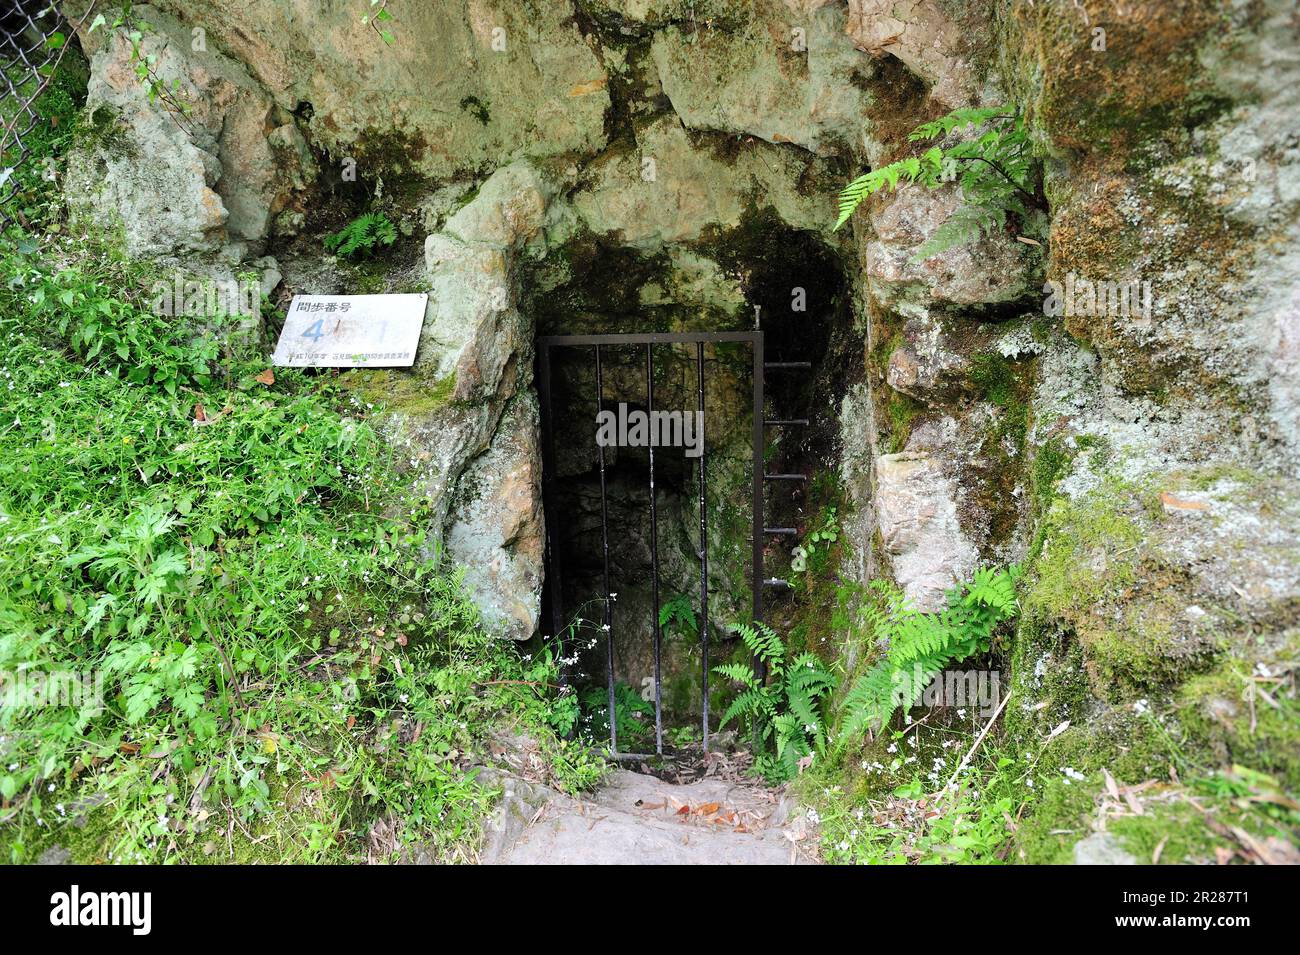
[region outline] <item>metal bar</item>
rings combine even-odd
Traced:
[[[619,334],[567,335],[538,336],[538,345],[557,346],[589,346],[598,344],[611,345],[668,344],[686,344],[704,342],[754,342],[762,339],[762,331],[739,331],[735,332],[698,332]]]
[[[702,673],[702,748],[707,753],[709,744],[709,696],[708,583],[707,502],[706,484],[705,397],[704,344],[700,342],[696,344],[700,455],[699,459],[700,581],[701,605],[699,626],[701,645]]]
[[[808,426],[810,422],[809,419],[769,419],[764,422],[765,426]]]
[[[607,661],[608,714],[611,754],[618,754],[616,719],[614,644],[612,630],[612,603],[610,595],[608,523],[606,473],[604,446],[597,440],[597,448],[600,482],[601,526],[602,533],[604,609],[602,622],[606,637]],[[600,345],[595,345],[595,358],[597,421],[603,415],[603,368]]]
[[[551,608],[559,655],[563,656],[563,612],[558,537],[554,530],[554,433],[552,420],[550,347],[597,346],[598,409],[603,411],[603,369],[599,353],[599,345],[646,345],[647,413],[653,413],[653,344],[697,344],[699,410],[704,411],[703,343],[749,343],[752,347],[753,393],[752,442],[753,451],[751,488],[753,564],[751,577],[753,620],[763,621],[763,586],[786,582],[763,579],[763,532],[785,533],[793,528],[764,528],[763,456],[765,426],[808,423],[807,419],[764,420],[764,367],[811,367],[811,363],[764,363],[764,333],[760,330],[741,332],[704,332],[538,336],[539,356],[538,385],[542,409],[543,469],[543,503],[546,513],[546,567],[552,595]],[[660,599],[658,573],[656,490],[654,480],[654,446],[649,447],[652,579],[656,728],[656,753],[662,755],[662,632],[659,622]],[[705,458],[701,454],[701,627],[704,703],[704,746],[708,748],[707,485]],[[605,550],[606,623],[610,626],[607,669],[612,668],[612,599],[609,593],[607,501],[602,450],[600,454],[602,485],[602,543]],[[643,758],[649,755],[616,752],[616,714],[611,694],[611,756],[616,759]],[[761,681],[767,681],[766,667],[755,658],[755,669]],[[567,682],[561,670],[561,683]]]
[[[778,370],[787,369],[810,369],[813,363],[806,361],[798,362],[768,362],[763,365],[764,369]]]
[[[764,533],[771,535],[796,535],[799,531],[794,527],[764,527]]]
[[[807,481],[807,476],[803,474],[793,474],[780,473],[776,474],[763,474],[764,480],[775,481]]]
[[[764,343],[762,333],[758,331],[754,339],[752,359],[753,395],[752,424],[752,590],[752,618],[755,623],[763,620],[763,599],[762,590],[764,555],[764,542],[762,531],[764,524],[764,483],[763,479],[765,438],[764,431]],[[757,657],[754,661],[755,671],[760,681],[766,683],[766,666]]]
[[[656,753],[662,754],[661,646],[659,583],[659,570],[657,548],[657,510],[654,465],[654,445],[652,441],[648,444],[649,458],[649,483],[650,535],[652,570],[652,625],[653,629]],[[653,420],[654,402],[653,367],[653,343],[646,342],[647,413],[649,420]]]
[[[557,649],[556,660],[564,657],[562,591],[557,539],[554,533],[555,501],[554,496],[554,442],[551,398],[552,380],[549,346],[541,345],[539,354],[538,383],[539,390],[543,463],[543,500],[545,539],[545,561],[547,580],[550,586],[552,626]],[[564,670],[562,666],[559,677],[562,686],[565,680]]]

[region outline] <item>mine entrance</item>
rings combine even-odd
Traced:
[[[737,396],[711,397],[709,366],[747,350],[751,381],[748,485],[751,564],[748,584],[752,619],[762,620],[764,526],[763,515],[764,379],[763,331],[540,336],[537,340],[543,451],[543,493],[546,522],[546,601],[561,659],[576,660],[583,649],[579,624],[585,612],[599,619],[593,642],[603,643],[610,753],[623,756],[618,733],[620,708],[630,705],[615,692],[619,632],[649,634],[651,671],[643,692],[653,704],[655,753],[664,752],[663,615],[670,600],[661,587],[661,511],[666,483],[681,489],[694,480],[699,519],[688,539],[696,560],[699,697],[703,749],[709,746],[710,535],[709,436],[721,428],[737,429]],[[593,457],[594,486],[585,491],[599,503],[582,509],[591,519],[585,522],[572,504],[585,490],[566,480],[562,459]],[[617,595],[642,585],[649,576],[649,601],[618,603]],[[563,573],[584,566],[594,571],[583,586],[566,586]],[[644,547],[628,528],[645,527]],[[724,477],[734,487],[737,477],[733,466]],[[554,374],[559,362],[567,364],[564,376]],[[557,377],[564,381],[564,394],[556,394]],[[692,604],[695,600],[679,595],[670,599]]]

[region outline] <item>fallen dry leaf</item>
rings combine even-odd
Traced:
[[[1112,775],[1107,769],[1103,768],[1102,771],[1104,782],[1107,790],[1114,799],[1119,799],[1120,795],[1118,787]]]
[[[1177,498],[1167,492],[1161,492],[1160,499],[1165,508],[1170,509],[1198,511],[1204,511],[1209,509],[1209,505],[1203,502],[1190,501]]]
[[[605,88],[607,84],[606,78],[601,78],[584,83],[574,85],[568,92],[569,97],[577,97],[591,94],[599,91]]]
[[[1062,722],[1052,729],[1045,739],[1045,742],[1054,739],[1070,727],[1071,723],[1068,719]]]
[[[273,385],[276,379],[272,368],[268,368],[256,376],[255,380],[260,383],[269,386]]]
[[[1161,838],[1155,848],[1154,848],[1151,861],[1153,865],[1158,864],[1162,852],[1169,837],[1167,836]]]

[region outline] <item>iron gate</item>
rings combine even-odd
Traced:
[[[703,746],[708,751],[709,726],[707,461],[704,346],[719,343],[749,343],[752,347],[753,387],[752,458],[752,619],[762,620],[764,533],[785,530],[763,528],[764,354],[763,331],[735,332],[661,333],[539,336],[538,340],[538,372],[543,450],[543,502],[546,520],[545,568],[555,639],[561,641],[565,625],[556,531],[554,422],[552,416],[551,348],[591,348],[595,365],[597,417],[604,409],[602,348],[608,346],[645,346],[647,416],[654,411],[654,345],[695,344],[697,405],[701,423],[699,466],[700,550],[700,630]],[[618,755],[615,694],[613,618],[610,579],[608,517],[604,445],[597,441],[597,458],[600,477],[601,526],[603,569],[602,626],[606,636],[607,678],[611,755]],[[661,687],[661,639],[654,460],[654,441],[650,440],[648,473],[650,534],[656,754],[663,753],[663,729]]]

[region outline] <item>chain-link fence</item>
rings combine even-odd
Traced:
[[[69,46],[73,27],[51,0],[0,0],[0,91],[3,101],[0,105],[0,190],[0,222],[11,221],[10,207],[19,189],[18,170],[31,154],[25,141],[43,120],[35,103],[49,85]],[[95,3],[83,14],[82,20],[90,18]]]

